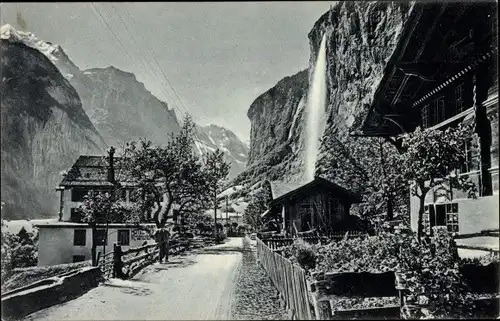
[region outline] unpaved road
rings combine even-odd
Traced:
[[[230,319],[230,309],[233,289],[236,273],[241,265],[242,255],[239,251],[242,247],[242,238],[231,238],[225,244],[214,246],[201,251],[183,256],[170,257],[170,263],[162,264],[156,263],[148,267],[132,279],[128,281],[113,279],[74,300],[39,311],[27,316],[24,320],[160,320],[174,319],[179,320],[193,320],[198,319],[219,320]]]

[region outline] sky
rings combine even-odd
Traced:
[[[272,87],[281,79],[308,67],[309,55],[309,45],[307,35],[318,18],[328,10],[332,2],[314,1],[302,2],[223,2],[93,3],[89,2],[71,3],[2,3],[0,8],[0,24],[8,23],[19,29],[32,32],[43,40],[61,45],[72,61],[81,69],[105,67],[112,65],[122,70],[134,73],[139,81],[158,98],[165,101],[179,113],[187,110],[200,125],[216,124],[230,129],[245,142],[249,140],[250,126],[247,111],[253,101],[261,94]]]

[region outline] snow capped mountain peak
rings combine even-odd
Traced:
[[[25,32],[17,30],[9,24],[5,24],[0,27],[0,38],[15,43],[21,43],[27,46],[35,49],[41,52],[53,62],[55,62],[59,59],[54,55],[62,51],[61,47],[58,45],[54,45],[50,42],[46,42],[40,39],[34,34],[30,32]]]

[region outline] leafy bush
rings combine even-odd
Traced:
[[[27,232],[24,227],[16,234],[10,233],[3,230],[1,234],[1,280],[2,284],[10,276],[13,269],[33,266],[37,266],[37,259],[38,255],[37,250],[38,236],[38,232]]]
[[[373,237],[357,238],[345,238],[339,242],[334,241],[325,245],[319,246],[317,250],[317,263],[316,270],[328,272],[334,271],[339,272],[384,272],[396,270],[398,263],[398,255],[401,244],[408,240],[411,236],[406,234],[382,233]]]
[[[402,308],[404,318],[416,319],[425,318],[456,318],[471,317],[474,307],[473,296],[469,293],[468,288],[459,270],[460,261],[455,243],[445,228],[434,228],[434,234],[428,245],[424,242],[418,243],[415,239],[405,246],[401,252],[399,268],[401,285],[408,290],[405,307]]]
[[[303,268],[309,270],[313,270],[316,266],[316,246],[309,243],[301,239],[297,239],[291,246],[285,247],[283,251],[283,255],[288,258],[293,262],[297,263]]]

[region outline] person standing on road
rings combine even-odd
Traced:
[[[157,229],[155,233],[155,240],[158,245],[159,249],[159,263],[162,263],[163,258],[165,255],[165,245],[164,247],[165,240],[164,242],[165,237],[165,233],[163,228],[159,228],[161,229]]]
[[[167,263],[168,262],[169,250],[170,237],[170,233],[168,229],[165,229],[164,232],[164,241],[163,245],[164,247],[163,252],[165,256],[165,263]]]

